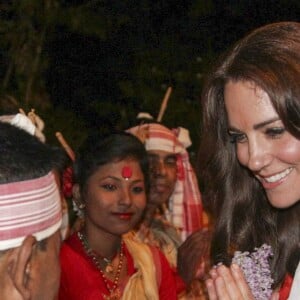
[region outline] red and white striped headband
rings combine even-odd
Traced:
[[[0,184],[0,250],[4,250],[20,246],[26,236],[33,235],[39,241],[50,236],[60,228],[62,219],[61,200],[60,193],[55,178],[54,174],[51,172],[44,176],[34,179],[24,181]]]
[[[154,123],[148,124],[147,123],[128,129],[127,131],[136,136],[143,142],[147,151],[156,150],[160,150],[176,154],[182,154],[186,153],[186,148],[190,146],[191,142],[188,130],[184,128],[180,127],[171,130],[162,125]]]

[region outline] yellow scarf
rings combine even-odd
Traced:
[[[159,300],[159,296],[157,278],[157,271],[155,265],[154,259],[151,251],[148,245],[139,242],[135,240],[134,233],[129,233],[124,236],[124,241],[129,252],[133,258],[134,262],[134,265],[137,270],[137,272],[131,276],[125,288],[123,295],[121,299],[124,300]]]

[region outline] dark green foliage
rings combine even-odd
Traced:
[[[190,130],[193,143],[191,151],[196,152],[199,138],[200,112],[199,99],[204,78],[209,71],[217,56],[247,32],[265,23],[284,20],[297,20],[300,10],[300,2],[296,0],[242,1],[196,0],[180,1],[162,0],[158,1],[142,0],[107,1],[101,0],[13,0],[0,2],[0,25],[1,37],[0,44],[1,112],[15,112],[20,107],[27,111],[34,107],[45,121],[47,140],[55,143],[54,131],[61,131],[67,139],[75,148],[90,129],[115,127],[120,129],[130,127],[136,123],[136,114],[141,111],[146,111],[157,117],[161,102],[168,86],[173,86],[173,91],[162,123],[170,127],[183,126]]]

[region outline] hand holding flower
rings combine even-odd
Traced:
[[[210,300],[229,300],[234,299],[253,300],[255,299],[252,294],[250,289],[246,281],[243,273],[237,264],[232,264],[230,268],[224,265],[220,265],[213,268],[210,272],[210,279],[206,280],[206,285],[209,297]]]
[[[206,281],[206,284],[210,300],[224,299],[225,300],[229,299],[258,300],[264,300],[268,299],[273,300],[278,300],[278,293],[273,292],[273,295],[271,286],[273,282],[269,265],[269,260],[272,255],[272,248],[264,243],[260,248],[255,248],[253,253],[236,251],[232,260],[232,264],[229,268],[221,264],[211,270],[210,273],[211,278]]]

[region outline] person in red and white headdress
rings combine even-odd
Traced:
[[[197,230],[203,227],[201,194],[200,193],[197,180],[192,166],[189,159],[189,155],[186,149],[191,145],[191,142],[188,130],[181,127],[171,130],[161,124],[153,123],[146,123],[127,130],[137,136],[142,140],[148,153],[150,166],[151,186],[151,190],[149,194],[149,200],[150,204],[154,204],[162,210],[165,218],[179,230],[182,240],[185,240],[188,235]]]
[[[149,120],[149,114],[139,114],[138,118],[148,119],[143,123],[128,130],[128,131],[138,137],[144,144],[148,154],[150,169],[150,191],[148,195],[148,199],[147,208],[143,222],[138,230],[138,235],[142,241],[158,246],[163,252],[172,266],[177,269],[177,251],[184,240],[194,232],[201,230],[204,226],[203,221],[203,212],[201,196],[196,176],[190,161],[187,149],[191,144],[189,133],[187,129],[181,127],[170,129],[158,123]],[[177,286],[180,291],[182,286]]]
[[[49,300],[55,299],[58,290],[60,269],[58,258],[61,238],[60,231],[62,220],[61,200],[58,182],[56,174],[59,169],[63,167],[65,157],[63,152],[41,142],[35,137],[11,124],[0,122],[0,231],[0,299],[8,300],[29,299],[36,300],[40,299]]]
[[[46,143],[46,138],[43,132],[44,128],[45,128],[45,124],[41,117],[37,114],[33,108],[27,115],[21,108],[20,113],[9,115],[0,115],[0,121],[8,123],[24,130],[30,134],[38,138],[41,142]],[[65,239],[69,233],[69,223],[68,206],[65,197],[62,197],[62,208],[63,216],[61,230],[62,238]]]
[[[168,230],[170,234],[168,234],[175,245],[173,252],[169,249],[164,252],[169,253],[171,264],[176,266],[176,250],[182,242],[193,232],[203,227],[201,194],[200,193],[197,180],[192,166],[189,159],[189,155],[186,149],[192,144],[187,130],[181,127],[174,129],[170,129],[158,123],[152,121],[149,123],[145,123],[129,129],[128,131],[138,137],[144,144],[148,154],[150,166],[150,190],[148,198],[148,208],[145,217],[145,221],[143,225],[150,225],[154,230],[158,218],[166,224],[169,224],[176,228],[177,234],[170,233],[175,231],[167,226],[163,226],[164,230],[157,230],[157,233]],[[140,113],[138,117],[144,117],[141,114]],[[148,114],[145,117],[149,118]]]

